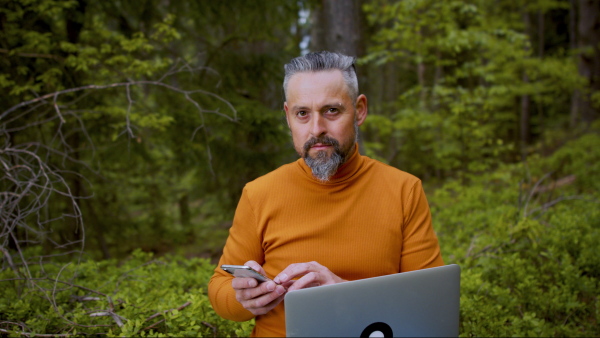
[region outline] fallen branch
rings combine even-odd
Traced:
[[[46,337],[50,338],[55,337],[69,337],[74,336],[76,335],[66,334],[37,334],[24,332],[11,331],[3,329],[0,329],[0,333],[9,335],[13,335],[16,333],[23,335],[21,336],[30,337]]]
[[[534,194],[538,194],[550,191],[573,183],[576,179],[576,175],[569,175],[567,176],[552,182],[546,185],[536,187],[533,191]]]
[[[10,335],[19,334],[26,337],[39,337],[44,338],[65,337],[81,337],[83,333],[71,334],[41,334],[25,332],[21,332],[11,331],[3,329],[0,329],[0,333]],[[93,335],[99,336],[103,336],[107,334],[105,333],[97,333]]]
[[[127,319],[111,311],[98,311],[100,312],[95,312],[90,314],[89,316],[91,317],[110,316],[115,322],[119,327],[120,327],[124,326],[123,321],[127,321]]]
[[[523,209],[523,217],[525,217],[529,214],[527,211],[529,204],[531,200],[534,195],[536,190],[541,183],[552,174],[551,172],[546,174],[541,178],[541,179],[536,182],[533,188],[530,192]]]
[[[175,310],[179,311],[185,308],[190,305],[192,304],[189,301],[184,304],[176,309],[166,310],[162,312],[157,313],[147,318],[145,321],[148,321],[158,317],[162,315],[164,315]],[[148,330],[153,328],[159,324],[165,321],[165,319],[162,319],[141,330],[142,331]]]
[[[546,203],[539,207],[532,210],[524,216],[528,217],[536,212],[540,211],[545,210],[562,201],[568,200],[585,199],[581,196],[569,196],[565,197],[561,197]]]
[[[205,321],[202,321],[201,323],[211,329],[213,333],[213,337],[214,337],[218,336],[216,334],[217,330],[215,326]]]

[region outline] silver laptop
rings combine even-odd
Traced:
[[[290,292],[284,297],[287,337],[393,337],[442,336],[447,337],[459,335],[460,269],[458,265],[452,264],[444,266],[395,274],[330,285],[304,289]]]

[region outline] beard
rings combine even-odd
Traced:
[[[358,126],[355,122],[354,129],[354,135],[352,135],[342,144],[335,138],[328,136],[321,136],[317,138],[312,138],[305,143],[303,147],[303,152],[302,156],[311,170],[314,177],[322,182],[327,182],[347,160],[350,155],[353,145],[357,142],[358,136]],[[318,143],[333,146],[333,152],[329,155],[323,150],[317,152],[315,157],[311,157],[308,153],[311,147]]]

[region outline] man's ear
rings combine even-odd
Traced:
[[[366,96],[362,94],[357,97],[356,104],[356,121],[359,126],[365,121],[368,114],[368,104]]]
[[[288,113],[289,108],[288,107],[287,102],[284,102],[284,108],[286,120],[288,127],[289,128],[291,129],[289,120]]]

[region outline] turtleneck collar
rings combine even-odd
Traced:
[[[305,162],[303,158],[298,159],[297,163],[298,163],[301,169],[306,176],[311,180],[317,183],[325,185],[330,185],[340,183],[348,180],[354,176],[360,169],[362,167],[363,159],[358,150],[359,146],[358,143],[355,143],[354,151],[347,160],[327,182],[322,182],[317,179],[312,175],[312,171]]]

